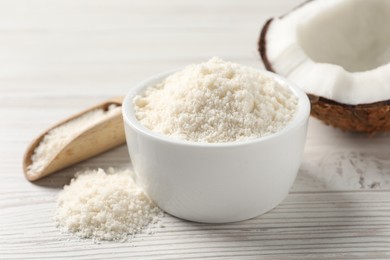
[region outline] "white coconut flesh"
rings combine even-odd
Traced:
[[[313,0],[294,10],[285,16],[273,20],[266,34],[266,55],[274,71],[285,76],[297,84],[307,93],[326,98],[341,103],[352,105],[374,103],[390,99],[390,0]]]

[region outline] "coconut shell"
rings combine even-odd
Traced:
[[[383,101],[374,103],[353,105],[345,104],[334,101],[323,97],[317,96],[313,93],[307,93],[311,103],[311,115],[327,124],[346,131],[361,132],[372,134],[380,132],[390,132],[390,100]],[[273,19],[273,17],[265,22],[262,28],[258,44],[258,50],[264,65],[267,70],[277,73],[272,66],[272,65],[267,56],[267,43],[266,36]]]
[[[342,129],[347,131],[362,132],[373,134],[380,132],[385,132],[390,131],[390,100],[367,104],[351,105],[343,104],[321,97],[309,94],[309,98],[312,106],[311,115],[321,120],[325,123]]]

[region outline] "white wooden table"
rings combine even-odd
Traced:
[[[191,223],[167,216],[162,221],[165,228],[154,228],[154,234],[140,234],[127,243],[105,242],[98,244],[59,233],[52,219],[57,194],[77,170],[87,167],[127,166],[130,164],[125,145],[35,183],[26,182],[22,173],[22,156],[28,143],[43,130],[63,118],[112,96],[123,95],[137,82],[155,73],[197,62],[205,61],[213,56],[256,67],[262,67],[256,48],[256,44],[261,25],[268,17],[286,12],[301,1],[265,0],[216,1],[202,0],[185,1],[173,0],[160,1],[156,0],[0,0],[0,244],[0,259],[59,259],[63,258],[96,259],[130,258],[137,259],[235,258],[240,259],[390,259],[390,135],[381,135],[371,139],[363,135],[344,133],[311,119],[304,159],[298,176],[289,196],[275,210],[254,219],[234,224],[210,225]]]

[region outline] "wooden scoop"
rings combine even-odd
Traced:
[[[99,154],[124,143],[125,143],[125,136],[123,123],[121,109],[111,111],[109,116],[103,118],[97,123],[92,125],[69,141],[63,148],[57,151],[52,151],[56,153],[52,161],[41,171],[32,173],[28,171],[28,166],[32,164],[32,160],[31,158],[36,148],[41,142],[47,133],[51,130],[61,125],[79,117],[84,114],[95,109],[102,109],[106,112],[111,105],[121,106],[122,104],[123,98],[115,98],[102,103],[87,109],[57,124],[44,132],[29,145],[25,153],[23,160],[23,169],[25,177],[30,181],[35,181],[59,170]]]

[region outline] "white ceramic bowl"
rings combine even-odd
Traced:
[[[177,217],[197,222],[220,223],[239,221],[255,217],[270,210],[279,204],[286,196],[293,183],[299,168],[304,147],[308,120],[310,109],[310,104],[306,94],[285,79],[273,73],[262,71],[280,84],[290,89],[299,99],[298,110],[293,120],[283,129],[275,134],[249,141],[214,144],[208,144],[177,140],[151,131],[139,123],[134,115],[133,98],[137,95],[143,93],[145,89],[161,81],[173,72],[164,73],[153,77],[133,87],[124,100],[123,107],[123,113],[126,136],[129,153],[134,169],[136,181],[156,203],[163,210]]]

